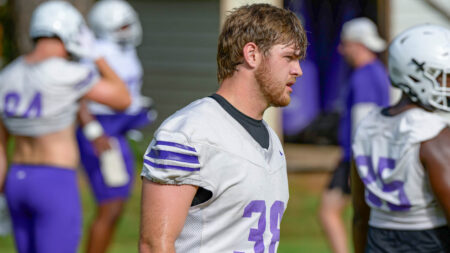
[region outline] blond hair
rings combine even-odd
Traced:
[[[270,49],[277,44],[294,45],[296,50],[300,50],[300,58],[304,58],[306,54],[307,38],[303,27],[297,16],[291,11],[283,9],[267,4],[254,4],[252,5],[247,5],[234,9],[228,15],[221,32],[218,43],[217,62],[218,66],[217,77],[220,84],[225,79],[232,76],[236,70],[237,66],[243,62],[243,48],[247,43],[252,42],[256,44],[261,51],[266,56]]]

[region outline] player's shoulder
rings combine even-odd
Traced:
[[[361,119],[361,120],[357,125],[356,131],[355,134],[355,138],[358,137],[364,136],[371,135],[379,131],[378,129],[381,127],[380,121],[381,111],[384,109],[380,108],[376,108],[368,113],[367,114],[366,116]]]
[[[4,77],[9,75],[13,72],[15,72],[19,69],[24,65],[24,60],[23,56],[21,56],[15,59],[3,68],[0,72],[0,77]]]
[[[405,117],[402,117],[403,122],[404,120],[404,125],[407,125],[415,129],[419,130],[423,130],[427,128],[431,128],[432,129],[435,127],[442,129],[446,124],[445,120],[440,116],[434,113],[426,111],[426,110],[419,108],[415,108],[407,111],[403,113]]]
[[[205,97],[197,100],[184,107],[176,112],[164,121],[159,128],[159,130],[171,131],[176,132],[183,132],[191,136],[194,132],[202,131],[206,129],[212,123],[217,122],[218,117],[217,110],[219,106],[213,99],[209,97]]]
[[[421,108],[415,108],[407,110],[399,115],[398,120],[394,125],[398,134],[408,138],[410,143],[417,143],[429,140],[437,136],[447,125],[444,119],[438,115],[427,111]]]
[[[207,97],[193,102],[176,112],[165,120],[156,131],[154,135],[154,139],[150,145],[151,146],[163,145],[166,149],[168,145],[172,151],[178,150],[181,152],[187,152],[191,155],[197,154],[199,151],[197,144],[208,142],[213,137],[213,127],[209,126],[211,122],[214,122],[213,113],[210,107],[215,107],[214,102],[211,98]]]
[[[90,67],[84,64],[77,62],[58,57],[54,57],[44,61],[38,66],[44,75],[54,80],[56,84],[70,84],[78,82],[86,77],[92,71]]]

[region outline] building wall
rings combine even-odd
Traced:
[[[219,1],[211,0],[173,0],[169,1],[157,0],[134,0],[130,2],[139,13],[144,31],[143,44],[137,49],[144,68],[144,75],[143,94],[153,98],[159,114],[157,122],[145,130],[147,140],[151,135],[164,119],[193,100],[212,94],[218,87],[216,76],[216,51],[219,28]]]
[[[395,37],[398,34],[402,31],[412,26],[419,24],[427,23],[431,23],[438,24],[446,26],[450,28],[450,21],[440,14],[429,5],[427,4],[425,0],[390,0],[391,6],[391,38]],[[433,0],[436,4],[440,6],[443,11],[450,13],[450,0]]]

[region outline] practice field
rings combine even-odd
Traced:
[[[317,212],[320,194],[327,181],[328,173],[289,173],[290,194],[290,198],[288,206],[283,218],[281,230],[279,253],[322,253],[331,252],[320,228],[317,217]],[[136,182],[133,194],[131,199],[127,206],[126,211],[120,222],[113,244],[109,252],[114,253],[126,253],[137,252],[137,244],[139,229],[140,197],[140,191],[141,181],[139,177],[136,177]],[[82,192],[84,229],[84,235],[86,235],[88,222],[94,217],[94,203],[90,190],[83,177],[80,177],[80,187]],[[0,253],[15,253],[11,235],[7,237],[0,237]],[[351,213],[348,207],[345,217],[349,232],[350,230],[350,219]],[[83,252],[84,246],[84,241],[83,239],[79,252]],[[143,163],[137,161],[138,165]],[[136,170],[140,171],[140,167]]]

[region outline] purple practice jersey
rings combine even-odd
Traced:
[[[347,96],[345,102],[345,107],[340,121],[339,132],[339,143],[343,150],[343,155],[342,159],[345,161],[349,161],[351,157],[352,122],[351,113],[354,106],[360,103],[372,103],[380,107],[384,107],[389,105],[389,92],[390,82],[384,65],[378,60],[375,61],[354,70],[349,79]]]

